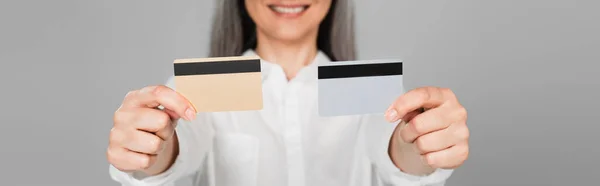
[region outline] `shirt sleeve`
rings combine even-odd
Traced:
[[[431,174],[423,176],[418,176],[405,173],[394,165],[388,153],[389,141],[398,123],[390,123],[386,121],[383,115],[375,114],[363,116],[362,121],[363,128],[365,133],[368,155],[376,171],[380,181],[386,185],[411,186],[444,186],[446,181],[451,175],[454,170],[448,169],[437,169]]]
[[[179,146],[179,153],[173,165],[167,170],[159,175],[151,176],[143,178],[139,178],[133,174],[120,171],[110,164],[109,168],[109,172],[112,179],[124,186],[172,186],[181,179],[196,173],[200,170],[211,146],[211,137],[212,131],[210,127],[210,119],[209,115],[202,114],[198,114],[195,121],[191,121],[179,120],[175,129],[178,138]],[[171,88],[174,88],[173,78],[170,78],[166,85]]]

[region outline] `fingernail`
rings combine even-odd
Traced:
[[[192,108],[188,108],[185,112],[185,113],[187,120],[194,120],[196,115],[196,114]]]
[[[387,121],[392,122],[396,121],[398,116],[398,114],[396,110],[395,109],[391,109],[386,112],[386,116],[385,116]]]

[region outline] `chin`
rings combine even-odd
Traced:
[[[302,29],[287,28],[283,28],[285,29],[279,29],[274,32],[270,32],[273,34],[269,34],[275,39],[278,40],[291,42],[292,41],[296,41],[303,40],[307,38],[310,38],[310,32],[301,30]]]
[[[293,33],[279,33],[274,36],[274,40],[275,39],[282,41],[289,42],[298,41],[304,39],[304,38],[301,34]]]

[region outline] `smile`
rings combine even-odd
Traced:
[[[275,12],[281,14],[298,14],[302,13],[309,8],[309,5],[269,5],[269,8]]]

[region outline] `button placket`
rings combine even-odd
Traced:
[[[286,87],[283,94],[282,107],[283,105],[283,120],[284,132],[286,147],[286,151],[288,162],[289,177],[288,184],[291,186],[300,186],[304,184],[304,165],[301,140],[302,140],[300,124],[298,116],[299,109],[297,103],[298,103],[297,82],[290,82]]]

